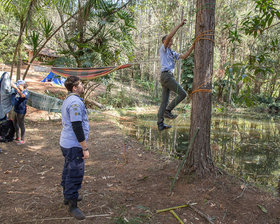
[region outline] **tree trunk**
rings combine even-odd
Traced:
[[[254,94],[260,94],[261,90],[261,87],[263,83],[262,78],[262,76],[259,72],[256,76],[254,86],[254,91],[253,89]]]
[[[232,73],[230,77],[229,75],[230,79],[230,85],[229,89],[228,102],[229,106],[231,103],[232,93],[233,85],[232,87],[234,78],[233,76],[234,74]],[[232,50],[232,57],[231,64],[231,68],[233,68],[233,65],[235,61],[236,51],[236,43],[234,42]],[[238,28],[238,19],[237,17],[236,26],[236,31]]]
[[[16,80],[20,80],[21,66],[21,40],[19,43],[18,49],[17,64],[17,69]]]
[[[178,73],[178,83],[181,83],[181,67],[182,63],[181,60],[179,60],[177,69]],[[181,29],[179,41],[179,51],[181,54],[182,50],[182,46],[183,34],[183,29]],[[181,17],[181,21],[183,20],[184,16],[184,7],[182,7]]]
[[[270,87],[269,92],[269,96],[272,97],[275,90],[278,76],[277,72],[272,78],[272,79],[269,86]]]
[[[189,14],[189,19],[190,23],[189,30],[189,39],[191,40],[192,39],[193,25],[192,19],[193,15],[193,9],[195,4],[195,0],[193,0],[191,3]]]
[[[157,63],[155,59],[156,59],[158,54],[159,41],[160,40],[156,39],[155,43],[155,47],[154,62],[153,69],[154,81],[155,85],[154,89],[154,93],[155,97],[158,97],[158,77],[156,67],[157,67]]]
[[[226,38],[224,38],[225,36],[225,32],[223,31],[221,31],[221,39],[219,44],[219,48],[218,48],[220,52],[220,61],[218,73],[218,77],[219,79],[223,79],[225,75],[225,71],[224,66],[226,62],[227,58],[227,44],[228,42]]]
[[[203,176],[214,171],[214,166],[210,146],[211,115],[211,95],[212,83],[213,65],[214,43],[209,40],[199,40],[195,46],[195,55],[194,59],[195,61],[193,90],[206,89],[203,91],[199,91],[193,94],[192,99],[191,121],[190,138],[191,140],[199,128],[199,130],[192,147],[191,146],[185,166],[188,173],[194,173],[199,176]],[[202,0],[197,2],[197,9],[201,9],[196,13],[196,27],[195,31],[197,36],[203,32],[211,30],[214,34],[215,26],[215,6],[216,0]],[[210,35],[206,38],[214,40],[214,35]]]

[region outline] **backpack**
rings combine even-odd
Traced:
[[[1,121],[0,126],[0,142],[8,142],[13,141],[15,133],[15,129],[13,123],[13,121],[11,120],[3,120],[5,121]]]

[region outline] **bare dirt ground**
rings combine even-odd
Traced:
[[[89,141],[90,158],[86,160],[85,177],[80,193],[84,198],[78,205],[88,217],[83,223],[105,224],[119,223],[172,224],[181,223],[169,212],[156,213],[156,210],[193,203],[195,208],[211,218],[213,223],[262,224],[275,224],[280,223],[280,199],[250,185],[246,185],[236,178],[226,175],[214,175],[208,178],[196,179],[181,175],[170,195],[170,185],[176,173],[180,161],[172,160],[153,152],[147,151],[142,145],[131,138],[123,136],[123,132],[110,117],[92,114],[90,121],[91,131]],[[13,142],[0,144],[1,151],[0,156],[0,196],[0,223],[79,223],[70,217],[66,207],[63,203],[62,192],[60,185],[61,172],[63,167],[63,159],[59,147],[59,139],[61,128],[61,122],[59,118],[48,121],[48,114],[29,107],[26,117],[26,144],[20,146]],[[209,222],[196,211],[186,207],[174,210],[184,223],[204,224]],[[34,76],[33,80],[27,80],[29,84],[42,90],[43,86],[35,80],[40,80],[40,76]]]

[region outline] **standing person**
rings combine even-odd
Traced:
[[[162,86],[162,99],[160,107],[158,113],[158,130],[161,131],[165,129],[171,128],[171,126],[164,124],[164,117],[171,119],[176,119],[174,118],[178,117],[170,112],[187,96],[186,92],[177,82],[174,78],[175,60],[184,59],[188,57],[194,48],[194,44],[185,54],[179,54],[171,49],[173,42],[172,38],[180,27],[184,25],[186,20],[183,20],[180,24],[175,27],[170,33],[162,38],[162,45],[160,49],[161,69],[160,81]],[[177,94],[176,98],[168,105],[169,100],[170,90]]]
[[[14,125],[16,133],[16,138],[17,144],[25,144],[25,127],[24,120],[26,112],[26,105],[29,97],[29,93],[27,89],[27,85],[28,86],[25,81],[21,80],[18,80],[16,84],[11,83],[11,87],[13,87],[17,92],[16,97],[15,95],[14,112],[15,112],[14,117]],[[21,135],[19,135],[19,128],[21,132]]]
[[[64,203],[69,205],[69,213],[77,219],[81,220],[86,218],[82,211],[77,207],[78,195],[79,197],[78,191],[81,187],[84,175],[84,159],[89,158],[89,153],[87,145],[87,141],[89,133],[89,122],[85,106],[81,97],[84,92],[84,88],[80,78],[71,75],[65,82],[65,88],[69,91],[67,96],[63,103],[61,110],[62,116],[62,123],[63,127],[61,132],[60,141],[60,146],[65,160],[61,184],[63,188],[64,199]]]

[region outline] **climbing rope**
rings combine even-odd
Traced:
[[[200,40],[208,40],[214,43],[214,40],[209,38],[203,38],[206,36],[214,36],[214,33],[210,33],[215,31],[213,30],[206,30],[208,31],[204,31],[199,34],[195,39],[193,43],[193,45]],[[195,90],[193,90],[190,96],[190,100],[191,99],[194,93],[201,92],[206,92],[208,93],[213,91],[210,89],[201,89],[201,87],[208,84],[212,79],[212,74],[208,79]]]
[[[212,92],[212,89],[200,89],[201,87],[206,85],[212,80],[212,76],[210,76],[204,83],[199,86],[196,90],[192,91],[191,96],[190,94],[190,99],[191,99],[194,93],[201,92]]]

